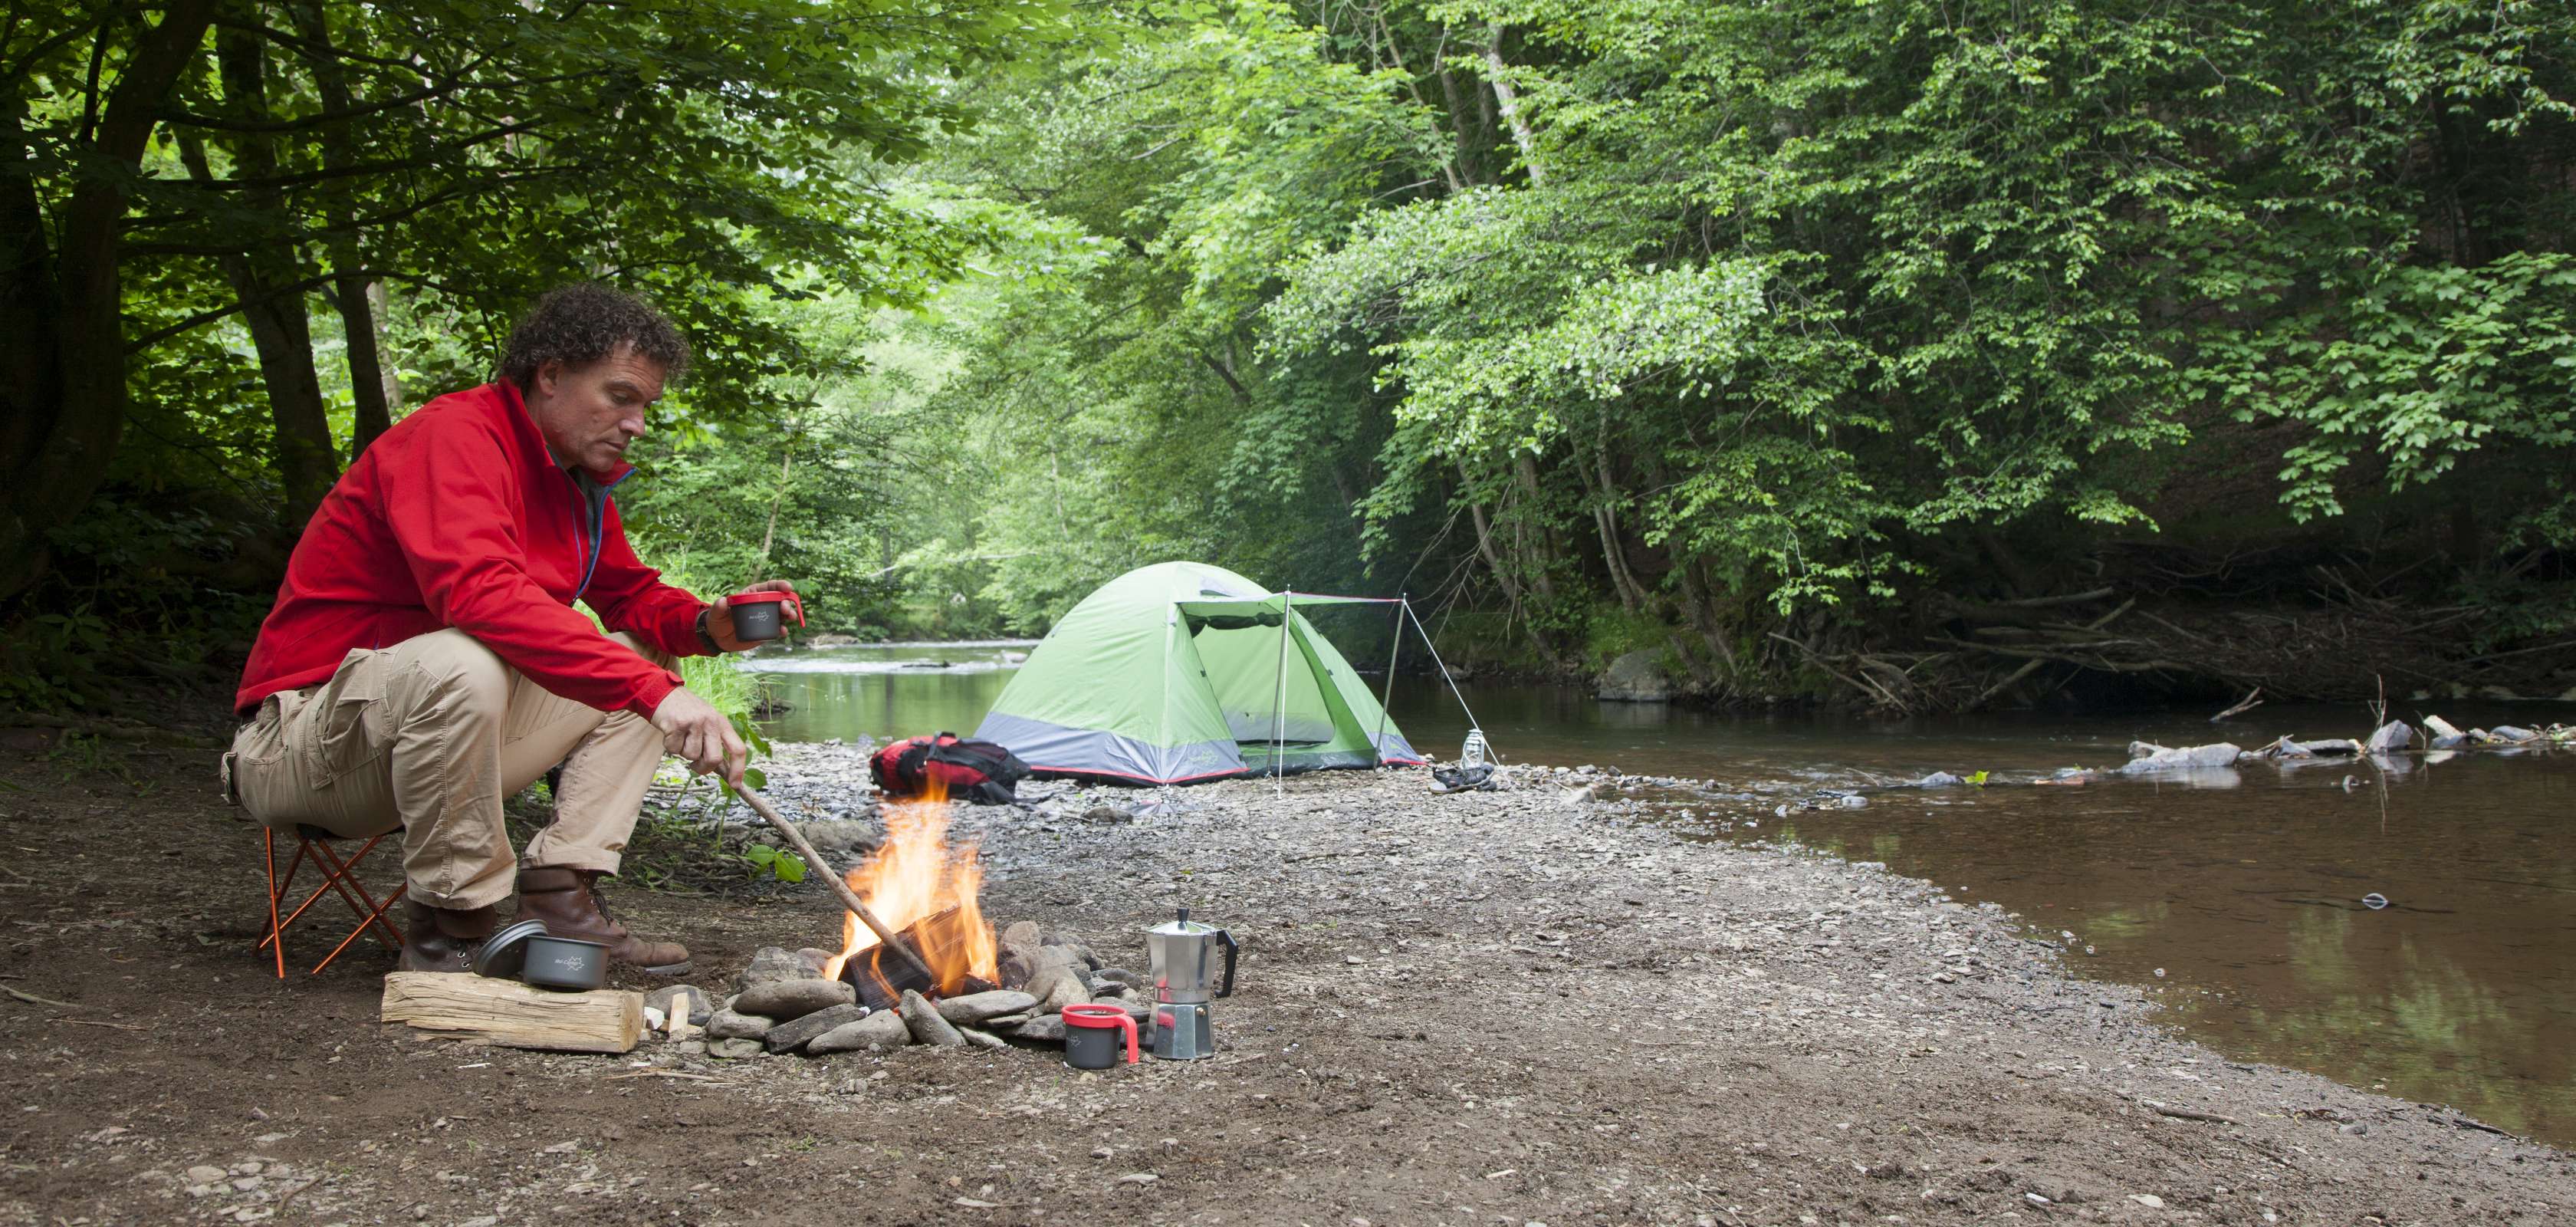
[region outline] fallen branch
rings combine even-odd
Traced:
[[[58,1019],[58,1021],[71,1025],[82,1025],[117,1029],[137,1032],[151,1030],[147,1027],[142,1025],[93,1020],[75,1019]]]
[[[85,1008],[78,1004],[44,997],[5,986],[0,986],[0,992],[23,1002],[48,1005],[71,1009]]]
[[[2209,723],[2217,723],[2261,705],[2262,686],[2257,685],[2246,696],[2235,704],[2211,717]]]

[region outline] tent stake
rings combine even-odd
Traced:
[[[1387,765],[1383,739],[1386,725],[1389,719],[1388,706],[1391,702],[1392,686],[1400,654],[1402,625],[1407,594],[1400,593],[1394,622],[1389,663],[1381,701],[1381,721],[1371,748],[1379,759],[1378,767],[1382,768]]]

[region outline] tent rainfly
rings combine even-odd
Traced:
[[[975,736],[1004,745],[1042,776],[1143,784],[1175,784],[1238,776],[1424,763],[1342,656],[1300,612],[1311,605],[1398,602],[1289,592],[1271,593],[1232,571],[1204,564],[1169,561],[1133,570],[1093,591],[1054,627],[1000,694]]]

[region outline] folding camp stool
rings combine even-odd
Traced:
[[[343,859],[331,845],[338,837],[317,826],[298,824],[292,833],[298,844],[282,878],[275,860],[280,831],[264,827],[268,895],[268,930],[258,949],[272,950],[278,978],[285,978],[283,932],[327,893],[336,893],[359,918],[359,923],[309,974],[319,974],[362,935],[371,934],[399,955],[403,935],[385,915],[407,891],[407,881],[378,903],[356,876],[358,867],[379,842],[400,830],[368,837],[355,853]],[[281,917],[280,908],[287,900],[298,871],[309,861],[322,876],[321,884]]]

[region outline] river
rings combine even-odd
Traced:
[[[2026,776],[2065,766],[2116,766],[2131,738],[2178,745],[2225,739],[2250,748],[2278,736],[2363,736],[2371,721],[2361,708],[2262,707],[2219,726],[2197,712],[1996,716],[1935,720],[1728,716],[1663,705],[1602,704],[1575,687],[1468,683],[1459,689],[1501,758],[1525,764],[1611,764],[1630,772],[1717,780],[1717,795],[1677,797],[1665,810],[1686,833],[1713,839],[1794,842],[1939,883],[1965,902],[1995,901],[2062,945],[2078,973],[2147,986],[2169,1005],[2171,1023],[2220,1051],[2458,1108],[2502,1128],[2576,1148],[2576,945],[2576,754],[2474,752],[2382,775],[2354,764],[2242,768],[2183,783],[1876,791],[1862,808],[1803,811],[1795,802],[1819,789],[1871,789],[1940,771]],[[1020,643],[837,648],[755,656],[747,662],[791,708],[766,726],[773,737],[799,741],[971,731],[1009,678]],[[1469,727],[1456,699],[1434,679],[1399,677],[1390,714],[1420,748],[1449,758]],[[2440,714],[2463,726],[2509,722],[2535,726],[2576,718],[2571,704],[2397,703],[2394,715]]]

